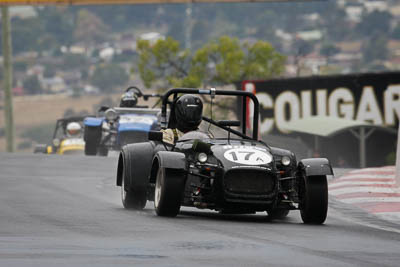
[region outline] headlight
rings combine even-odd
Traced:
[[[202,163],[205,163],[207,160],[208,159],[207,154],[203,153],[199,153],[198,156],[198,161]]]
[[[53,140],[53,145],[56,147],[60,146],[60,140],[56,138],[54,139]]]
[[[291,162],[290,157],[286,156],[283,156],[281,160],[281,161],[284,166],[288,166]]]
[[[116,120],[118,116],[116,111],[113,109],[109,109],[105,111],[105,116],[108,121],[114,121]]]

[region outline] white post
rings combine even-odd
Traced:
[[[362,127],[360,129],[360,145],[359,149],[360,157],[360,168],[365,168],[366,166],[366,142],[365,129],[366,128]]]
[[[397,144],[396,161],[396,174],[395,179],[396,177],[396,183],[399,188],[400,186],[400,121],[399,123],[398,136],[397,140]]]

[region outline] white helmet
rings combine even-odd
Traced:
[[[80,134],[81,130],[81,125],[79,123],[75,122],[71,122],[70,124],[69,122],[66,128],[67,134],[70,136],[75,136]]]

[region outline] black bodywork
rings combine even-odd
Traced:
[[[122,187],[122,201],[125,208],[143,209],[147,200],[155,201],[156,213],[161,216],[176,216],[181,205],[233,213],[248,213],[266,210],[271,218],[284,218],[290,210],[300,209],[304,223],[320,224],[326,220],[328,199],[326,175],[333,175],[328,159],[322,158],[305,159],[297,161],[295,155],[290,151],[269,146],[258,138],[258,125],[259,103],[254,94],[242,91],[183,89],[171,89],[163,97],[161,123],[162,128],[173,128],[173,117],[167,122],[167,108],[175,102],[168,99],[172,95],[176,98],[178,94],[202,94],[211,96],[222,95],[236,96],[243,98],[242,111],[246,110],[247,99],[252,99],[254,106],[252,136],[247,136],[246,113],[241,119],[241,130],[231,130],[231,126],[238,125],[238,121],[215,121],[211,118],[203,117],[203,121],[210,123],[226,131],[227,138],[210,138],[205,132],[191,132],[184,135],[172,146],[161,142],[162,135],[153,132],[149,135],[151,142],[132,144],[123,147],[119,157],[116,184]]]

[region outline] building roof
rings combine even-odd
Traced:
[[[325,137],[329,137],[337,134],[344,131],[356,128],[364,127],[373,128],[377,128],[388,131],[392,132],[396,132],[394,129],[383,126],[373,124],[368,122],[352,120],[348,119],[329,116],[314,116],[296,120],[291,122],[286,125],[285,130],[310,134]]]

